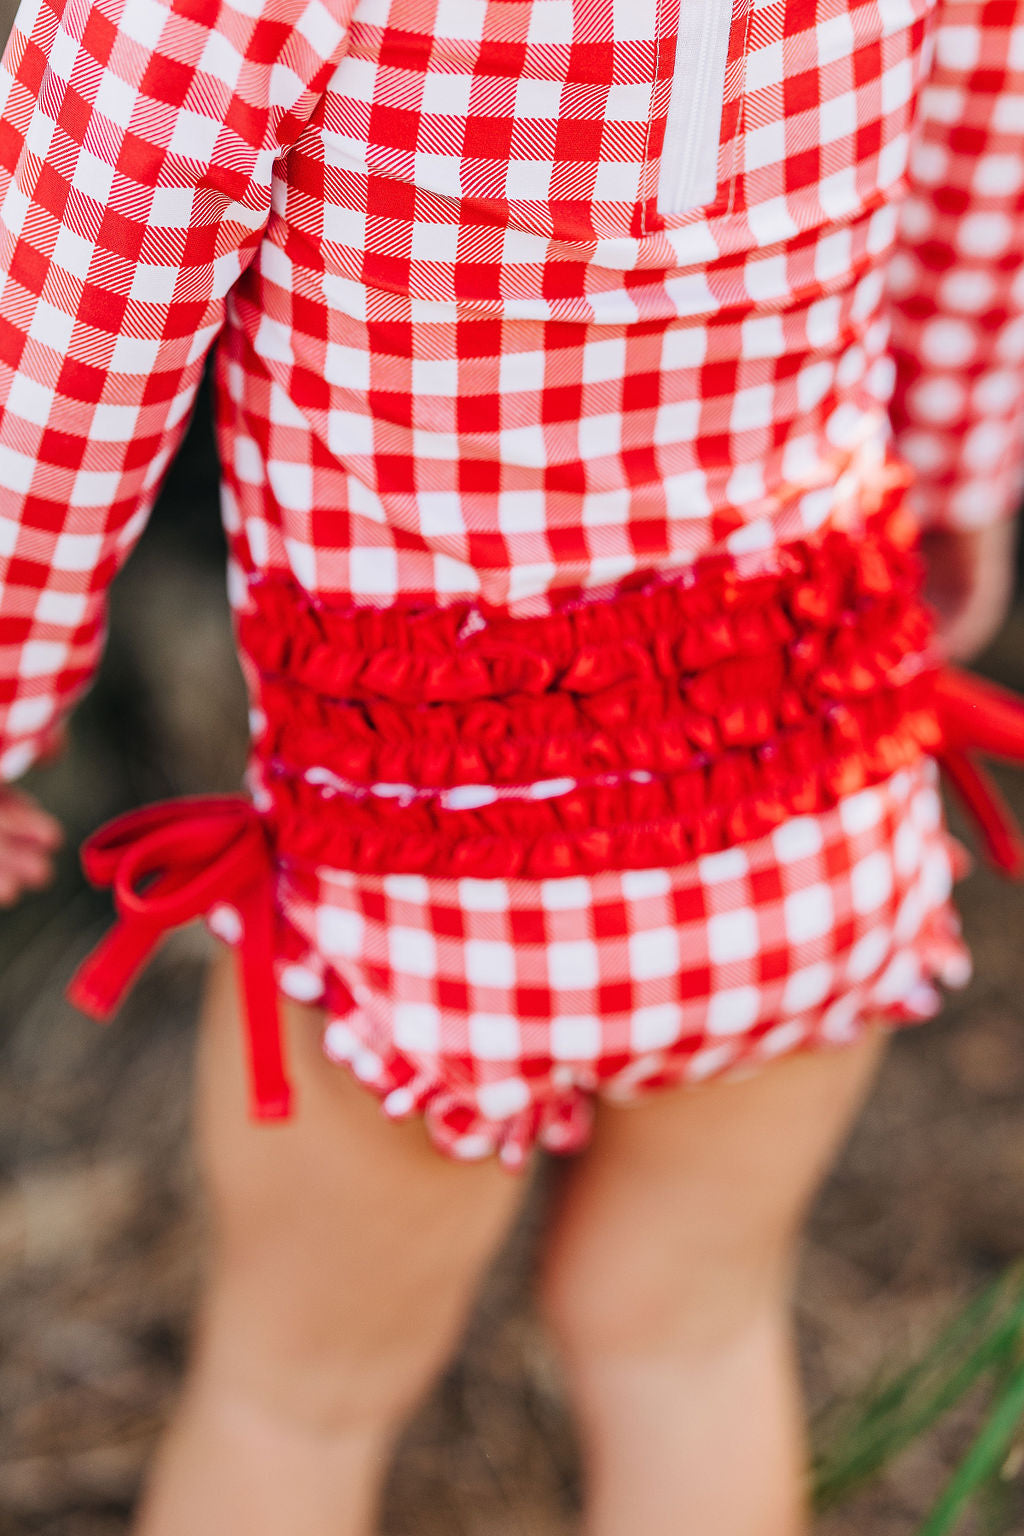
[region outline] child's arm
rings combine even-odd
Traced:
[[[925,545],[944,642],[952,656],[967,657],[981,648],[1000,627],[1013,588],[1014,519],[1024,496],[1024,0],[938,0],[934,66],[922,96],[898,245],[889,271],[896,380],[891,412],[897,448],[916,470],[915,507],[926,532]]]
[[[225,295],[257,251],[270,210],[273,163],[299,135],[344,48],[350,0],[24,0],[0,67],[0,780],[13,780],[57,742],[60,723],[93,676],[105,638],[106,588],[137,540],[188,417],[206,356],[223,322]]]

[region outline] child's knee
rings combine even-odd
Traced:
[[[751,1322],[788,1305],[797,1243],[792,1222],[773,1225],[759,1222],[729,1230],[726,1223],[693,1228],[693,1241],[659,1248],[657,1244],[604,1243],[570,1222],[553,1233],[538,1267],[535,1290],[538,1307],[556,1343],[568,1360],[618,1356],[655,1356],[669,1349],[702,1351],[745,1331]]]
[[[371,1345],[356,1319],[322,1317],[318,1323],[289,1317],[293,1309],[281,1304],[274,1312],[267,1301],[254,1301],[229,1283],[214,1279],[202,1310],[203,1320],[192,1359],[191,1377],[214,1397],[247,1406],[248,1410],[296,1431],[329,1439],[366,1435],[391,1436],[414,1409],[447,1361],[457,1337],[450,1328],[424,1326],[417,1336],[405,1334],[384,1345],[376,1338]]]

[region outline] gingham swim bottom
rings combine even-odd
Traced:
[[[949,897],[958,851],[945,830],[934,762],[925,757],[885,781],[845,797],[825,812],[788,819],[763,837],[673,867],[641,868],[551,879],[439,878],[418,874],[363,875],[344,870],[279,868],[277,977],[285,995],[326,1008],[323,1049],[378,1095],[385,1113],[397,1119],[421,1112],[434,1144],[455,1159],[475,1159],[497,1152],[507,1167],[521,1166],[535,1142],[560,1154],[578,1151],[588,1140],[595,1095],[622,1103],[659,1087],[743,1075],[788,1052],[850,1045],[875,1015],[896,1026],[929,1018],[940,1006],[935,984],[962,985],[971,969]],[[214,931],[232,939],[231,912],[220,909],[208,919]]]
[[[1024,845],[974,760],[980,750],[1024,763],[1024,703],[942,664],[922,595],[923,570],[897,478],[878,509],[852,530],[829,527],[739,562],[712,556],[679,573],[654,572],[603,595],[578,594],[543,615],[519,616],[489,605],[408,602],[374,610],[308,592],[287,571],[251,575],[239,619],[239,652],[251,691],[253,738],[244,795],[157,804],[99,828],[82,851],[91,880],[113,886],[120,921],[71,981],[74,1000],[105,1017],[164,929],[199,916],[240,950],[254,1115],[278,1119],[292,1110],[274,991],[325,1008],[324,1050],[376,1093],[387,1116],[421,1115],[438,1149],[459,1160],[498,1154],[509,1168],[522,1167],[533,1145],[568,1154],[587,1144],[596,1099],[629,1102],[654,1089],[746,1074],[787,1053],[851,1045],[874,1018],[893,1026],[932,1017],[940,1005],[936,983],[963,984],[970,970],[950,892],[961,855],[944,827],[938,764],[975,817],[990,859],[1009,873],[1024,873]]]

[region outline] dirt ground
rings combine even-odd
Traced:
[[[63,763],[35,776],[35,788],[67,824],[69,843],[57,886],[0,920],[0,1536],[112,1536],[124,1530],[140,1474],[179,1382],[202,1236],[188,1136],[193,1016],[208,945],[197,927],[167,944],[112,1027],[104,1030],[75,1014],[61,996],[70,971],[107,925],[106,900],[83,885],[73,853],[81,836],[121,808],[167,794],[236,788],[244,747],[244,706],[227,623],[208,438],[201,434],[176,472],[153,525],[116,589],[109,649],[100,682],[76,716],[72,748]],[[878,1367],[910,1357],[960,1301],[1024,1249],[1024,895],[981,869],[962,886],[962,909],[976,958],[977,978],[938,1021],[898,1034],[867,1107],[816,1204],[803,1251],[797,1317],[807,1391],[813,1412],[850,1393]],[[579,1504],[575,1450],[555,1365],[530,1311],[527,1280],[552,1168],[540,1169],[518,1227],[486,1287],[459,1355],[409,1429],[392,1470],[383,1518],[389,1536],[568,1536]],[[902,1457],[889,1476],[820,1526],[822,1536],[910,1536],[961,1453],[980,1410],[975,1402]],[[1024,608],[985,662],[993,675],[1024,689]],[[1024,815],[1024,775],[1001,778]],[[1024,1490],[1017,1489],[1015,1532],[1024,1532]]]

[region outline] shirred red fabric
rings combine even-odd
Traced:
[[[251,776],[258,774],[269,827],[281,855],[366,873],[389,869],[444,875],[558,877],[682,862],[757,838],[790,816],[820,810],[944,747],[930,615],[919,594],[924,571],[913,547],[916,531],[897,480],[883,509],[854,534],[833,529],[737,564],[706,556],[683,579],[655,580],[528,619],[469,607],[375,610],[311,604],[294,582],[253,582],[239,629],[243,649],[259,673],[259,707],[268,724],[255,743]]]
[[[827,530],[858,540],[863,512],[917,461],[928,521],[972,523],[1008,515],[1021,477],[1022,446],[1008,426],[1021,369],[1020,192],[1006,161],[1024,150],[1022,5],[926,0],[732,0],[713,201],[678,214],[659,213],[658,176],[673,87],[678,4],[665,0],[25,0],[0,68],[0,776],[13,779],[51,745],[56,725],[90,680],[102,646],[106,587],[136,541],[187,418],[206,356],[218,336],[216,383],[231,599],[240,621],[260,585],[286,580],[315,602],[374,610],[469,607],[533,619],[649,572],[684,577],[707,557],[735,565]],[[322,959],[286,967],[294,994],[340,998],[347,965],[336,936],[364,931],[346,915],[388,875],[322,867],[293,889],[280,862],[281,932],[305,932]],[[759,963],[800,968],[789,945],[764,948],[780,857],[774,835],[735,847],[759,874],[736,924],[757,963],[743,1015],[750,1027],[780,1002]],[[947,421],[964,446],[955,464],[922,450],[952,365],[976,380]],[[881,860],[911,823],[916,764],[868,791],[883,807]],[[963,311],[980,242],[1008,237],[967,355]],[[929,975],[943,900],[910,902],[901,944]],[[598,964],[611,987],[634,985],[638,943],[577,953],[582,978]],[[845,878],[840,804],[801,819],[837,854],[819,890]],[[457,925],[461,889],[419,874],[432,923]],[[522,932],[543,932],[543,882],[515,881]],[[711,877],[699,859],[648,874],[701,894]],[[265,729],[257,665],[239,624],[257,742]],[[565,877],[564,892],[582,901],[626,870]],[[457,1035],[466,1013],[458,990],[446,992],[437,1027]],[[936,146],[946,134],[948,194],[935,189]],[[935,823],[930,891],[939,891],[944,833]],[[259,752],[254,751],[249,788],[265,809]],[[569,964],[558,940],[540,945],[550,968]],[[821,938],[831,955],[854,939],[840,927]],[[404,964],[430,974],[421,938]],[[722,980],[715,972],[701,1006],[714,1012]],[[629,916],[629,935],[642,935],[647,908]],[[381,1008],[369,982],[358,1005]]]

